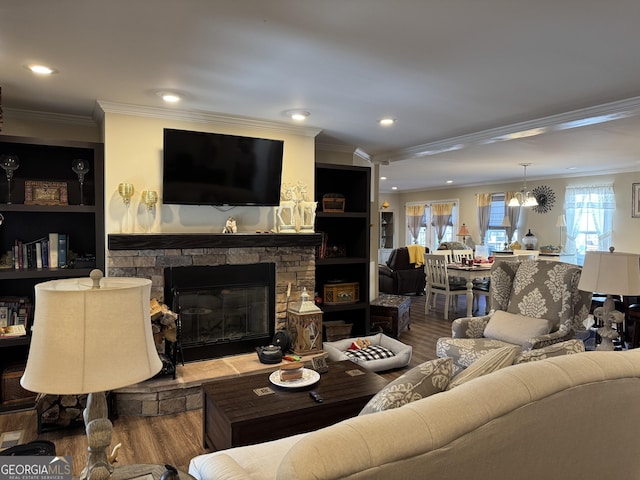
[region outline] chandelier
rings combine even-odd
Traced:
[[[526,177],[526,172],[527,166],[531,165],[531,163],[521,163],[520,165],[524,167],[524,177],[523,188],[518,192],[516,192],[515,196],[509,201],[508,206],[511,207],[517,207],[521,206],[526,207],[533,207],[538,205],[537,199],[531,192],[527,190]]]

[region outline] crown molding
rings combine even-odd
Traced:
[[[185,121],[196,123],[220,125],[230,127],[252,128],[281,133],[315,137],[323,130],[315,127],[307,127],[274,122],[247,117],[234,116],[211,113],[170,109],[127,104],[97,100],[93,118],[103,119],[105,113],[110,113],[170,120]]]
[[[613,117],[599,122],[585,123],[585,125],[618,119],[640,114],[640,96],[627,99],[594,106],[504,126],[423,144],[380,154],[373,156],[373,162],[384,164],[402,160],[413,159],[460,149],[475,145],[488,144],[511,139],[520,138],[518,134],[529,136],[571,128],[576,128],[581,125],[570,127],[563,125],[568,123],[608,116]],[[540,130],[530,135],[526,133]]]
[[[68,124],[90,127],[96,127],[97,123],[92,117],[68,114],[55,113],[11,108],[4,107],[3,109],[5,122],[9,118],[32,121],[43,121],[70,125]]]

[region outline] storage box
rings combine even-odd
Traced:
[[[359,283],[356,282],[352,283],[342,283],[324,284],[324,303],[328,305],[332,305],[350,303],[355,303],[359,301]]]
[[[410,316],[411,298],[406,296],[384,294],[371,302],[370,310],[371,328],[373,332],[380,330],[389,335],[397,339],[402,331],[410,328]]]
[[[323,195],[322,201],[323,211],[324,212],[344,213],[345,207],[345,200],[344,195],[335,193],[330,193]]]
[[[2,371],[0,387],[2,404],[9,404],[28,403],[35,400],[37,395],[36,393],[26,390],[20,385],[20,380],[23,374],[24,374],[25,364],[21,363],[17,363],[15,364],[9,365]]]
[[[329,321],[324,323],[325,335],[328,342],[340,340],[350,337],[353,325],[344,321]]]

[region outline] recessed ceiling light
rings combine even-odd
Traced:
[[[448,184],[452,184],[453,182],[453,180],[447,180],[446,183]]]
[[[46,66],[47,65],[39,65],[33,64],[35,65],[27,65],[26,68],[27,68],[33,73],[39,75],[50,75],[58,72],[54,68]]]
[[[382,126],[389,126],[393,125],[396,121],[396,119],[390,117],[386,117],[379,120],[378,123]]]
[[[391,187],[392,190],[396,190],[399,188],[396,186]]]
[[[180,101],[181,100],[181,96],[176,93],[163,91],[164,92],[158,92],[158,95],[166,102],[171,103],[175,103]]]
[[[302,121],[306,120],[306,118],[310,116],[310,112],[302,110],[288,110],[284,112],[284,114],[292,119],[292,120],[297,121]]]
[[[387,180],[387,177],[386,176],[382,176],[381,175],[380,180]]]

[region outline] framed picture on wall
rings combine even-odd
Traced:
[[[632,183],[632,218],[640,218],[640,183]]]

